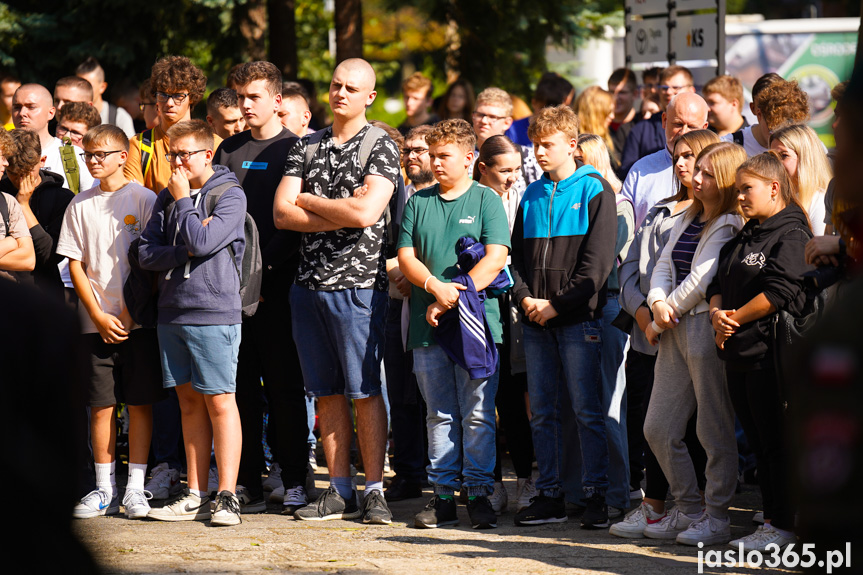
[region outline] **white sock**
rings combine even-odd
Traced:
[[[147,467],[146,463],[141,464],[129,463],[129,472],[127,485],[127,489],[143,490]]]
[[[101,489],[112,494],[112,496],[116,494],[115,461],[110,462],[112,463],[95,463],[96,479],[96,485],[98,489]]]
[[[196,494],[198,496],[203,499],[203,498],[207,496],[207,492],[202,490],[194,490],[190,489],[190,493]]]

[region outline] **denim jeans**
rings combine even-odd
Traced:
[[[609,485],[606,494],[606,504],[622,509],[628,509],[630,504],[630,494],[629,483],[630,476],[627,431],[627,401],[624,362],[629,343],[629,335],[610,324],[620,312],[617,293],[609,293],[607,303],[603,309],[601,369],[602,391],[602,408],[605,415],[605,423],[609,454]],[[581,454],[576,443],[567,443],[564,447],[564,467],[563,488],[567,496],[567,500],[582,504],[581,465]],[[571,414],[564,422],[564,432],[569,436],[577,433],[576,424]]]
[[[427,347],[414,349],[414,372],[427,407],[427,422],[429,449],[428,477],[437,494],[453,494],[459,487],[459,474],[470,495],[490,495],[493,491],[495,455],[495,399],[498,383],[497,373],[488,379],[469,379],[468,372],[455,364],[437,344]]]
[[[583,462],[582,487],[586,498],[598,493],[604,495],[608,486],[608,449],[603,411],[600,366],[602,343],[602,320],[596,320],[554,328],[541,328],[526,324],[524,328],[524,341],[527,364],[528,388],[532,415],[531,424],[534,446],[539,472],[536,489],[545,496],[556,497],[561,496],[561,476],[564,442],[578,441]],[[566,413],[563,409],[567,389],[578,429],[578,438],[564,435],[561,422]]]

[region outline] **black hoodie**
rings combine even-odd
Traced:
[[[37,285],[51,291],[62,293],[63,285],[57,265],[63,258],[56,254],[56,246],[61,229],[66,208],[75,195],[63,187],[64,179],[51,171],[40,170],[41,181],[32,194],[30,201],[30,207],[39,223],[29,229],[33,240],[36,259],[35,269],[31,274]],[[0,181],[0,190],[15,197],[18,191],[7,177]]]
[[[722,294],[722,309],[739,309],[762,292],[776,310],[785,310],[795,315],[801,314],[806,298],[803,288],[803,274],[813,268],[805,263],[804,253],[805,245],[812,237],[807,216],[798,205],[790,205],[761,224],[755,219],[749,220],[736,236],[723,247],[720,253],[717,273],[707,292],[708,301],[713,295]],[[743,325],[726,341],[724,350],[718,350],[719,357],[727,362],[728,368],[740,371],[772,366],[770,353],[771,329],[774,313]]]

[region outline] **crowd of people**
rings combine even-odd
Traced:
[[[140,118],[102,99],[107,86],[101,66],[91,57],[52,89],[4,76],[0,109],[0,274],[78,310],[89,373],[76,419],[90,434],[80,451],[93,466],[80,472],[84,489],[72,515],[82,519],[124,512],[130,518],[237,525],[244,514],[265,512],[270,500],[296,520],[358,519],[371,525],[392,523],[391,502],[419,498],[431,486],[432,499],[412,519],[417,528],[458,524],[457,503],[466,504],[472,528],[491,529],[512,506],[515,526],[563,522],[578,513],[583,529],[606,529],[617,537],[668,539],[684,545],[732,544],[759,551],[795,543],[795,501],[789,486],[788,389],[772,327],[779,314],[804,315],[812,298],[829,286],[815,270],[841,268],[847,249],[827,150],[810,126],[808,97],[798,84],[770,72],[752,87],[752,126],[742,114],[744,91],[737,78],[720,75],[698,88],[689,69],[676,65],[637,73],[624,68],[578,94],[560,74],[544,74],[531,100],[532,113],[515,121],[513,96],[494,86],[475,92],[464,78],[451,84],[435,103],[432,80],[416,72],[402,84],[407,119],[395,128],[366,117],[376,94],[374,69],[363,59],[344,60],[334,71],[327,95],[333,123],[327,126],[307,85],[285,81],[275,64],[259,61],[237,65],[206,101],[206,120],[191,118],[208,87],[206,75],[185,56],[158,59],[140,92]],[[731,542],[729,511],[741,478],[756,475],[764,505],[755,532]],[[117,485],[117,411],[122,405],[128,430],[128,477],[122,497]],[[330,485],[314,498],[315,441],[321,441]],[[507,452],[517,479],[511,507],[500,462]],[[844,83],[834,89],[839,147]],[[365,476],[365,490],[357,491],[357,467]]]

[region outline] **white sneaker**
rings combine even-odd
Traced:
[[[642,488],[638,487],[640,488],[632,490],[630,492],[630,499],[631,501],[636,500],[643,500],[645,494]]]
[[[235,496],[239,502],[241,513],[248,514],[261,513],[267,511],[267,504],[263,496],[253,500],[249,494],[247,488],[237,484]]]
[[[763,511],[759,511],[754,514],[752,518],[752,522],[755,524],[762,525],[765,523],[764,515]]]
[[[134,519],[139,519],[147,517],[151,508],[147,500],[154,498],[148,490],[127,489],[124,496],[123,504],[127,518]]]
[[[271,492],[280,487],[284,488],[281,477],[281,470],[278,463],[274,463],[269,469],[267,478],[263,482],[263,490],[266,492]]]
[[[648,538],[657,539],[675,539],[678,534],[686,530],[695,521],[700,517],[690,517],[680,511],[676,506],[673,510],[658,522],[646,525],[643,531],[643,535]]]
[[[102,489],[97,489],[87,494],[73,509],[73,517],[77,519],[84,519],[101,516],[117,514],[119,511],[118,497]]]
[[[700,543],[704,545],[727,544],[730,540],[730,517],[723,520],[715,518],[705,512],[700,518],[690,524],[688,528],[677,535],[676,542],[680,544],[696,546]]]
[[[182,497],[175,501],[163,507],[151,508],[147,518],[168,521],[190,521],[208,519],[211,517],[210,505],[210,500],[208,496],[201,497],[192,493],[187,493]]]
[[[631,538],[635,539],[644,537],[644,530],[648,525],[657,523],[667,516],[665,513],[661,514],[657,513],[650,504],[642,502],[640,506],[628,514],[623,521],[613,524],[608,531],[613,535],[624,538]]]
[[[182,489],[182,485],[180,481],[180,472],[175,469],[171,469],[166,462],[159,464],[151,470],[151,478],[145,485],[144,490],[150,492],[154,500],[164,500],[179,494]]]
[[[309,465],[311,466],[312,470],[317,471],[318,467],[316,456],[314,448],[310,444],[309,449]]]
[[[285,515],[293,516],[294,512],[301,508],[306,506],[308,499],[306,489],[302,485],[285,490],[283,496],[283,507],[282,514]]]
[[[528,478],[521,478],[517,479],[517,512],[520,512],[530,506],[532,498],[536,497],[537,494],[533,475]]]
[[[215,498],[218,491],[219,483],[219,475],[217,467],[210,467],[208,474],[208,483],[207,492],[212,500],[215,502]]]
[[[495,482],[493,492],[489,498],[488,498],[495,513],[495,514],[499,515],[506,511],[508,504],[508,495],[504,486],[501,482]]]
[[[728,545],[737,550],[742,543],[744,551],[765,551],[768,544],[775,544],[781,550],[788,546],[797,542],[794,536],[789,537],[779,532],[768,523],[758,527],[755,532],[745,537],[731,541]]]

